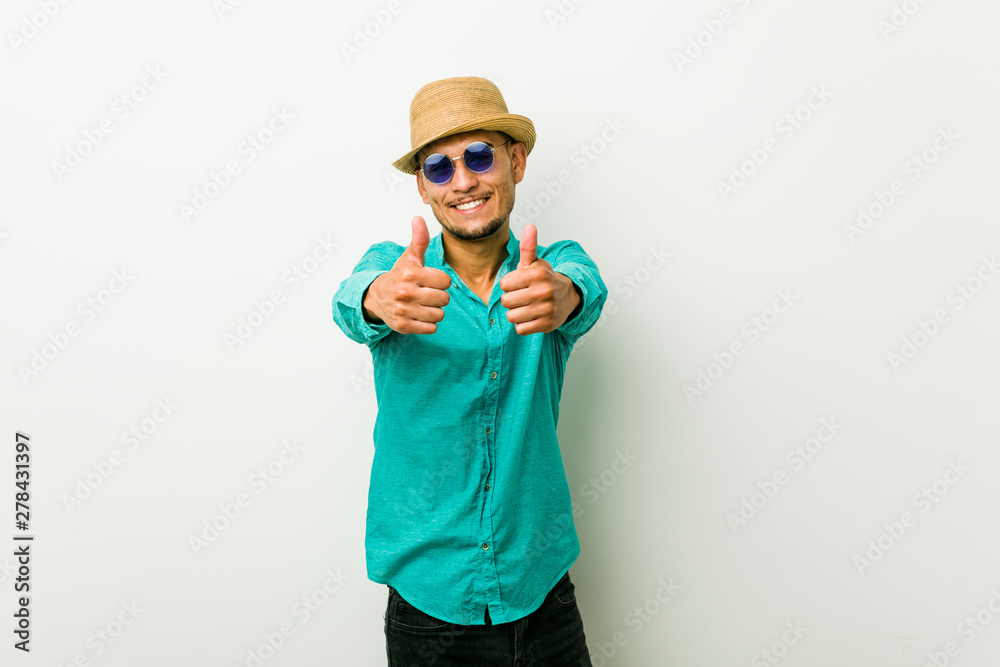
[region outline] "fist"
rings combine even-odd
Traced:
[[[537,230],[534,224],[528,223],[524,228],[520,242],[520,260],[516,270],[509,272],[500,282],[500,287],[505,293],[501,296],[500,303],[508,309],[507,319],[515,325],[515,331],[521,335],[551,332],[563,324],[579,303],[580,295],[571,280],[563,274],[555,272],[549,262],[537,258]]]
[[[385,323],[394,331],[404,334],[432,334],[436,332],[437,324],[444,316],[443,307],[449,303],[450,298],[446,290],[451,286],[451,277],[443,270],[424,267],[424,256],[429,243],[429,233],[424,219],[416,215],[411,222],[411,242],[389,271],[376,278],[369,287],[363,305],[366,315]]]

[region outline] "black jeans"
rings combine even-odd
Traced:
[[[462,625],[445,622],[420,611],[405,601],[395,589],[390,586],[385,621],[388,667],[592,667],[586,643],[582,620],[575,598],[575,589],[567,573],[553,588],[538,609],[522,619],[497,625]]]

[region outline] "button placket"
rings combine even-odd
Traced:
[[[488,308],[487,317],[488,325],[486,329],[487,348],[486,362],[487,368],[497,369],[489,372],[484,403],[484,417],[487,423],[484,429],[486,434],[485,441],[488,464],[485,479],[482,486],[483,493],[482,500],[481,551],[489,560],[483,562],[487,576],[491,581],[495,579],[495,566],[490,547],[493,541],[491,506],[490,497],[486,494],[492,489],[493,465],[495,458],[495,431],[492,426],[496,419],[499,402],[499,384],[491,381],[499,379],[499,366],[503,334],[502,327],[497,325],[497,319],[489,314],[497,307],[495,302]],[[496,586],[495,581],[490,586]]]

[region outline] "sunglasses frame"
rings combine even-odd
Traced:
[[[470,142],[465,148],[460,156],[454,158],[450,158],[446,155],[442,153],[437,153],[427,156],[423,162],[425,166],[427,161],[433,157],[440,155],[453,163],[461,158],[465,162],[465,156],[471,146],[478,143],[485,145],[491,152],[491,163],[484,170],[480,171],[473,169],[466,163],[466,167],[475,173],[481,174],[487,172],[493,165],[495,161],[495,151],[500,148],[512,142],[514,140],[509,140],[498,146],[492,148],[486,141],[478,141]],[[443,185],[449,182],[453,177],[456,170],[452,163],[450,173],[447,179],[441,182],[436,182],[427,177],[424,167],[419,168],[418,171],[423,173],[428,182],[438,185]]]

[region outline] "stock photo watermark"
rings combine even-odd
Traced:
[[[996,586],[990,590],[990,596],[983,605],[972,614],[967,616],[954,628],[954,634],[964,640],[966,646],[970,645],[1000,614],[1000,590]],[[928,660],[920,667],[945,667],[951,663],[952,659],[960,655],[962,648],[954,638],[945,643],[941,650],[928,652]]]
[[[902,2],[894,3],[887,18],[882,18],[877,21],[876,26],[885,41],[887,41],[893,33],[897,32],[908,23],[911,18],[915,16],[928,0],[903,0]]]
[[[189,535],[188,544],[195,556],[199,556],[221,537],[243,514],[245,510],[251,506],[253,499],[247,492],[239,492],[234,497],[219,504],[219,511],[210,518],[203,520],[201,532]],[[283,443],[282,451],[264,466],[258,467],[256,471],[250,474],[246,483],[259,496],[274,484],[299,457],[306,449],[292,439]]]
[[[883,531],[874,539],[868,541],[866,550],[860,555],[855,555],[853,561],[858,573],[864,577],[865,570],[870,568],[898,544],[908,531],[916,526],[918,515],[906,509],[896,519],[882,525]],[[949,466],[938,479],[913,494],[911,504],[922,515],[928,512],[947,495],[951,488],[964,478],[971,469],[960,460],[949,460]]]
[[[763,141],[761,145],[752,147],[746,150],[747,158],[732,165],[728,179],[716,181],[716,188],[723,202],[727,201],[730,197],[749,182],[780,148],[783,140],[787,142],[814,117],[814,113],[822,109],[832,96],[831,92],[827,90],[824,83],[817,86],[811,86],[810,91],[804,102],[792,110],[782,115],[774,124],[776,134]]]
[[[743,340],[738,339],[729,344],[725,349],[712,355],[713,360],[703,368],[699,368],[693,383],[685,383],[681,388],[689,404],[693,405],[696,398],[700,398],[720,380],[723,376],[747,350]],[[777,295],[770,306],[765,308],[758,314],[745,321],[739,331],[747,338],[746,344],[756,343],[766,331],[770,330],[799,298],[788,289],[777,291]]]
[[[167,76],[158,65],[146,66],[144,75],[138,82],[117,96],[111,105],[109,113],[93,126],[80,130],[84,138],[74,143],[67,144],[62,162],[55,159],[52,163],[52,170],[60,183],[76,169],[82,165],[85,159],[94,153],[97,149],[117,127],[116,123],[121,123],[147,100],[150,93],[158,88]]]
[[[619,629],[612,633],[610,640],[606,642],[594,642],[591,654],[593,667],[606,667],[632,639],[657,616],[682,588],[672,577],[667,580],[661,578],[656,582],[660,585],[648,599],[625,614],[623,618],[623,625],[631,630],[631,636],[623,630]]]
[[[300,597],[292,606],[290,614],[300,627],[306,623],[329,602],[339,592],[343,585],[349,578],[338,567],[336,571],[326,569],[324,581],[307,595]],[[275,656],[278,651],[286,645],[297,629],[292,620],[284,620],[274,630],[262,633],[262,641],[247,650],[245,659],[241,664],[247,667],[259,667]]]
[[[778,662],[787,655],[790,648],[798,643],[809,629],[802,626],[799,620],[785,622],[785,627],[788,629],[783,632],[780,638],[774,641],[768,646],[760,650],[751,657],[750,663],[751,667],[770,667]]]
[[[517,235],[527,222],[533,222],[574,184],[578,175],[584,172],[619,139],[629,124],[618,115],[613,118],[605,118],[602,127],[590,140],[580,144],[570,155],[567,160],[571,168],[563,168],[542,181],[541,190],[533,195],[527,195],[527,202],[522,212],[512,211],[510,218],[510,228]],[[398,185],[412,183],[412,176],[406,176],[394,169],[385,172],[384,178],[390,191],[394,192]],[[524,201],[524,195],[520,201]]]
[[[939,307],[927,318],[918,318],[916,329],[910,334],[901,336],[901,343],[899,347],[887,353],[887,361],[894,372],[898,373],[900,368],[909,363],[936,338],[951,321],[951,315],[946,307]],[[953,305],[952,313],[960,311],[978,295],[983,288],[1000,270],[994,253],[990,258],[984,257],[974,273],[954,286],[946,295],[946,303]]]
[[[231,353],[251,338],[265,322],[275,315],[279,306],[284,304],[287,296],[283,288],[271,288],[266,297],[254,301],[248,314],[240,317],[233,329],[223,333],[223,342]],[[289,293],[296,291],[328,261],[341,244],[330,241],[330,234],[325,237],[317,237],[315,246],[304,258],[295,262],[282,274],[281,283],[288,286]]]
[[[804,442],[789,449],[783,460],[791,467],[790,471],[780,468],[763,481],[758,481],[756,485],[758,490],[741,498],[739,508],[734,512],[727,513],[725,518],[734,535],[741,528],[746,526],[778,493],[791,479],[790,475],[801,471],[809,461],[813,460],[835,437],[843,427],[834,417],[820,419],[820,425],[815,434]]]
[[[15,580],[15,576],[17,573],[16,561],[9,556],[4,556],[2,560],[0,560],[0,585],[5,585],[10,581]]]
[[[560,24],[565,22],[576,13],[577,9],[588,0],[560,0],[558,4],[552,9],[546,9],[544,13],[544,17],[548,23],[551,31],[554,32]]]
[[[22,532],[14,534],[12,554],[16,560],[11,575],[16,574],[12,588],[19,595],[15,596],[14,628],[13,633],[16,640],[13,644],[14,649],[30,652],[32,612],[31,600],[32,594],[32,548],[35,536],[31,531],[32,489],[32,454],[31,435],[16,430],[13,440],[14,475],[10,479],[13,483],[13,518],[14,528]]]
[[[212,7],[220,21],[226,20],[228,14],[229,14],[245,4],[246,0],[213,0]]]
[[[654,274],[664,267],[672,255],[664,250],[662,246],[657,247],[649,246],[646,259],[630,272],[625,274],[613,284],[598,320],[587,333],[579,338],[573,349],[578,349],[583,346],[588,339],[607,323],[609,317],[614,316],[618,311],[618,303],[613,294],[623,294],[622,301],[626,302],[638,293],[645,285],[649,283]]]
[[[23,47],[31,40],[60,13],[65,5],[69,4],[70,0],[38,0],[39,10],[33,12],[29,15],[23,17],[16,31],[8,31],[8,39],[14,53],[18,54]]]
[[[73,318],[58,330],[47,335],[48,341],[30,352],[30,358],[26,364],[22,363],[17,368],[18,376],[26,387],[31,380],[38,377],[68,347],[72,340],[80,334],[84,326],[91,323],[115,301],[117,296],[134,280],[134,276],[130,275],[127,268],[113,271],[106,287],[99,290],[79,303],[76,312],[82,319],[82,323]]]
[[[846,238],[853,245],[857,245],[857,240],[875,225],[899,200],[906,193],[907,183],[900,177],[892,180],[885,189],[874,189],[872,198],[865,204],[857,208],[857,214],[853,223],[844,223],[843,230]],[[960,137],[950,125],[946,128],[937,128],[937,134],[930,144],[918,153],[913,154],[903,162],[901,169],[902,175],[912,183],[917,182],[943,154],[951,148]]]
[[[607,493],[610,489],[639,460],[627,448],[624,452],[617,450],[615,459],[608,467],[582,484],[578,493],[588,499],[587,505],[592,505]],[[571,501],[572,518],[564,514],[550,514],[550,523],[543,529],[536,529],[533,536],[534,540],[530,549],[526,551],[524,557],[531,558],[551,548],[556,542],[564,537],[573,529],[575,521],[579,521],[584,513],[583,504],[578,501]]]
[[[193,195],[190,201],[181,202],[178,206],[179,213],[186,224],[191,224],[192,218],[201,214],[230,186],[235,178],[243,172],[243,168],[257,158],[259,154],[268,148],[280,134],[286,130],[295,116],[284,107],[280,109],[272,108],[272,115],[261,128],[245,137],[238,145],[236,153],[239,157],[230,159],[219,170],[210,170],[202,185],[192,189]]]
[[[569,169],[562,169],[550,179],[545,179],[542,184],[543,191],[528,197],[528,202],[523,208],[523,212],[512,212],[510,219],[511,229],[518,234],[528,222],[533,222],[561,196],[575,180],[573,172]],[[569,163],[574,167],[577,174],[583,173],[607,151],[611,144],[617,141],[629,125],[618,116],[606,118],[602,130],[586,143],[580,144],[569,158]]]
[[[70,662],[64,664],[61,661],[57,667],[93,667],[92,659],[100,656],[122,637],[128,627],[133,626],[139,615],[145,611],[144,607],[139,607],[135,601],[121,603],[120,609],[112,619],[90,634],[84,642],[89,651],[78,652]]]
[[[68,514],[82,506],[83,502],[94,496],[95,491],[105,484],[125,461],[125,455],[120,449],[113,449],[107,457],[91,463],[93,470],[82,477],[77,476],[72,492],[62,494],[61,499]],[[165,399],[156,399],[156,406],[149,415],[122,433],[120,440],[129,452],[134,452],[154,435],[163,423],[167,421],[179,406],[173,403],[169,397]]]
[[[725,8],[719,12],[718,16],[707,19],[702,22],[703,29],[688,38],[686,46],[683,50],[674,50],[673,59],[679,73],[683,73],[685,67],[691,65],[699,58],[722,36],[728,26],[734,23],[738,14],[731,9]],[[752,5],[752,0],[731,0],[733,4],[741,11],[748,9]]]
[[[396,16],[404,10],[404,0],[389,0],[383,8],[373,10],[370,14],[371,18],[361,25],[355,26],[351,41],[340,41],[340,50],[347,63],[351,63],[352,59],[358,56],[377,38],[386,30]],[[412,0],[405,0],[405,4],[411,4]]]

